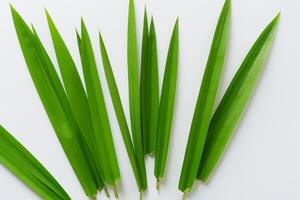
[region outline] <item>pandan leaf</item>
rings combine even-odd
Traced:
[[[80,54],[81,56],[81,37],[77,30],[76,31],[76,36],[78,48]]]
[[[259,37],[249,52],[230,84],[210,123],[208,134],[203,154],[198,173],[198,180],[207,181],[221,156],[238,122],[241,115],[245,109],[248,102],[254,90],[257,81],[263,69],[264,64],[268,55],[278,26],[280,14],[279,13],[266,28]]]
[[[60,200],[72,200],[56,180],[32,154],[21,144],[6,130],[0,124],[0,164],[2,164],[6,167],[22,181],[42,198],[47,200],[51,200],[55,199]]]
[[[43,65],[45,72],[48,73],[48,76],[52,82],[59,98],[67,115],[70,122],[74,127],[76,131],[78,138],[81,143],[83,152],[88,164],[91,171],[94,179],[97,185],[98,190],[101,190],[104,186],[103,180],[100,175],[96,165],[95,160],[93,160],[93,155],[90,148],[89,147],[87,141],[84,140],[84,136],[81,131],[80,131],[75,119],[69,103],[65,92],[61,82],[50,58],[46,51],[37,34],[33,26],[32,28],[37,42],[40,48],[41,54],[44,58],[45,59],[45,63]]]
[[[166,62],[164,76],[160,102],[158,116],[157,133],[155,157],[155,166],[154,173],[158,183],[164,176],[165,169],[168,151],[169,142],[170,138],[175,99],[176,88],[178,65],[178,58],[179,42],[178,23],[178,19],[177,19],[173,29],[173,31],[168,51],[167,60]]]
[[[119,168],[117,159],[113,140],[107,112],[104,98],[103,94],[96,64],[90,38],[83,20],[81,22],[81,49],[80,47],[81,55],[81,59],[84,77],[87,93],[92,122],[94,128],[96,140],[97,148],[100,154],[102,174],[105,181],[109,184],[113,186],[117,186],[120,176]]]
[[[148,26],[148,19],[146,7],[144,11],[143,31],[142,40],[141,61],[141,67],[140,88],[140,103],[141,109],[140,107],[141,113],[141,124],[143,143],[143,150],[145,155],[149,153],[150,145],[148,128],[149,124],[147,120],[148,114],[147,109],[148,105],[146,103],[146,98],[150,98],[145,94],[149,93],[144,90],[148,89],[146,87],[147,83],[145,77],[146,79],[146,71],[148,63],[148,37],[149,33]]]
[[[140,89],[139,78],[138,55],[137,44],[136,25],[134,5],[134,0],[129,0],[128,23],[128,40],[127,46],[128,68],[128,74],[129,96],[129,104],[130,112],[131,128],[133,143],[135,150],[136,156],[140,169],[141,174],[146,174],[145,163],[144,158],[143,147],[143,143],[141,129],[141,124],[140,101]],[[146,190],[147,186],[147,182],[146,177],[142,175],[144,187],[143,190]]]
[[[224,5],[216,28],[209,56],[205,70],[194,114],[187,145],[183,164],[179,184],[179,189],[184,192],[188,192],[191,188],[193,184],[196,179],[199,166],[210,122],[212,115],[221,75],[225,58],[227,47],[229,30],[230,16],[230,0],[227,0]]]
[[[83,188],[87,195],[91,197],[95,196],[97,192],[96,184],[93,176],[90,171],[91,171],[84,154],[85,149],[85,145],[82,141],[80,132],[75,122],[65,93],[55,71],[50,59],[42,47],[38,37],[35,32],[33,33],[21,17],[13,7],[11,7],[12,15],[20,45],[29,71],[32,79],[42,102],[58,138]]]
[[[48,12],[46,11],[47,20],[53,43],[61,74],[71,108],[77,123],[81,131],[89,150],[90,160],[89,158],[93,170],[93,174],[97,181],[97,185],[100,190],[103,186],[103,181],[101,173],[101,165],[99,161],[99,151],[96,147],[95,138],[95,134],[93,128],[87,97],[81,80],[78,72],[72,57],[63,39],[59,33]]]
[[[138,161],[137,161],[134,148],[132,142],[129,129],[127,123],[124,111],[119,93],[115,78],[112,69],[108,55],[106,49],[103,39],[100,33],[99,32],[99,37],[101,53],[102,60],[103,66],[105,72],[106,78],[108,85],[115,112],[119,125],[123,139],[127,152],[135,177],[139,190],[139,191],[143,191],[147,188],[145,183],[142,182],[143,179],[146,180],[146,174],[139,174],[141,173],[139,169]]]
[[[45,63],[43,66],[45,70],[53,84],[59,98],[68,116],[68,118],[74,127],[76,131],[79,140],[82,146],[82,149],[92,174],[98,190],[101,191],[103,187],[104,189],[106,194],[109,198],[109,194],[107,191],[106,187],[104,187],[104,184],[100,169],[99,170],[99,165],[97,165],[97,160],[93,157],[96,155],[92,153],[92,150],[89,145],[89,141],[85,140],[85,136],[81,131],[79,128],[78,124],[73,114],[73,111],[69,102],[67,96],[60,80],[52,62],[44,47],[39,38],[33,26],[33,32],[37,42],[40,48],[41,54],[44,57]],[[98,151],[94,152],[98,154]]]
[[[142,127],[144,147],[144,154],[154,154],[155,150],[156,143],[157,127],[158,114],[159,104],[159,92],[158,69],[157,52],[155,28],[153,18],[151,20],[150,27],[150,31],[148,34],[148,29],[147,14],[145,9],[144,24],[143,42],[142,49],[142,53],[141,76],[141,85],[140,89],[141,93],[141,105],[142,123]]]

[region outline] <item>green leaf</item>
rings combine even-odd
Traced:
[[[77,30],[76,31],[76,35],[77,43],[80,55],[81,57],[81,37]]]
[[[155,155],[155,167],[154,172],[156,179],[157,177],[157,182],[164,177],[165,168],[166,164],[169,143],[171,131],[174,108],[176,88],[177,77],[178,65],[179,38],[178,27],[178,18],[174,26],[174,27],[169,47],[168,52],[164,75],[163,84],[161,94],[161,98],[159,108],[158,120],[157,129],[157,139]]]
[[[101,173],[101,169],[99,161],[99,156],[98,149],[96,149],[95,136],[92,123],[87,97],[81,80],[75,64],[63,39],[59,33],[48,12],[46,11],[47,20],[53,43],[61,74],[71,108],[77,123],[82,133],[82,135],[88,147],[88,153],[90,165],[93,171],[93,174],[97,181],[98,190],[103,187],[103,182]]]
[[[131,128],[134,148],[135,148],[136,157],[138,161],[141,173],[142,174],[146,174],[145,163],[144,158],[143,147],[143,143],[141,129],[141,124],[140,101],[140,91],[139,78],[138,55],[137,44],[136,25],[134,5],[134,0],[129,0],[128,23],[128,41],[127,45],[128,67],[128,74],[129,96],[129,104],[130,112]],[[146,185],[147,180],[142,180]],[[145,189],[148,187],[145,185]]]
[[[144,14],[143,30],[142,41],[141,62],[141,67],[140,88],[140,103],[141,109],[140,107],[141,113],[141,126],[143,142],[143,150],[145,155],[150,153],[150,147],[149,134],[148,129],[149,131],[149,125],[147,117],[148,113],[147,109],[148,105],[146,103],[146,98],[150,98],[147,95],[146,89],[148,89],[147,87],[147,83],[145,78],[147,77],[146,71],[148,63],[148,40],[149,36],[148,23],[147,11],[145,7]]]
[[[145,183],[142,182],[142,175],[146,180],[146,174],[140,174],[140,172],[134,149],[131,138],[125,115],[121,100],[116,82],[112,69],[108,55],[106,49],[103,39],[100,33],[99,32],[99,37],[101,53],[102,60],[103,66],[105,73],[106,78],[110,93],[111,99],[112,100],[115,111],[115,112],[119,125],[123,139],[127,152],[128,156],[130,160],[131,164],[135,177],[139,190],[142,191],[146,189]]]
[[[155,28],[153,18],[151,20],[150,27],[150,31],[148,35],[148,29],[147,14],[145,9],[143,41],[142,50],[141,78],[141,85],[140,89],[141,93],[141,105],[142,123],[142,127],[144,147],[144,154],[154,154],[156,145],[157,125],[159,105],[159,92],[158,69],[157,52]]]
[[[92,123],[94,128],[96,140],[97,148],[100,154],[102,174],[105,181],[106,182],[111,185],[116,186],[120,178],[120,174],[113,140],[107,112],[104,98],[99,77],[95,59],[91,43],[90,38],[83,20],[81,22],[81,58],[83,71],[88,98],[88,101],[91,114]]]
[[[273,20],[266,28],[259,37],[249,52],[232,81],[220,103],[211,121],[205,146],[197,178],[203,181],[207,181],[221,156],[238,122],[241,115],[245,109],[248,102],[254,90],[257,81],[263,69],[263,66],[269,53],[278,25],[280,15],[277,15]]]
[[[55,199],[60,200],[69,200],[71,199],[68,195],[55,179],[42,165],[25,147],[21,144],[6,130],[0,125],[0,164],[2,164],[6,167],[13,173],[22,181],[42,198],[47,200],[51,200]]]
[[[29,71],[32,79],[42,102],[58,138],[83,188],[88,196],[93,197],[97,192],[95,181],[90,171],[90,169],[84,154],[84,145],[80,137],[80,132],[72,116],[66,95],[52,64],[50,59],[42,46],[38,37],[35,32],[33,33],[13,7],[11,7],[12,15],[20,45]]]
[[[189,192],[196,178],[199,166],[210,122],[212,115],[221,75],[224,63],[227,47],[229,31],[230,15],[230,0],[227,0],[224,5],[217,24],[209,56],[205,70],[199,94],[194,114],[187,145],[183,164],[179,184],[179,189],[184,192]]]

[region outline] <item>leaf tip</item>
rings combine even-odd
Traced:
[[[269,25],[273,27],[274,28],[276,28],[279,23],[281,15],[281,11],[278,12],[278,13],[273,19],[270,23]]]
[[[46,7],[44,7],[44,10],[48,23],[50,22],[48,21],[52,21],[51,17]]]
[[[80,37],[80,36],[79,32],[77,28],[75,28],[76,35]]]
[[[144,9],[144,16],[147,17],[147,8],[145,4]]]
[[[19,13],[18,13],[11,3],[9,5],[13,18],[18,17],[16,16],[20,17]]]
[[[9,6],[11,10],[15,10],[12,4],[13,3],[9,3]]]
[[[100,30],[99,29],[98,36],[99,34],[99,39],[102,40],[102,35]]]
[[[279,21],[281,17],[281,12],[280,10],[276,16],[275,15],[274,21],[279,22]]]
[[[150,33],[152,29],[153,31],[155,29],[154,18],[152,14],[150,24]]]
[[[177,17],[176,20],[174,27],[174,31],[178,32],[179,26],[179,17]]]
[[[231,9],[231,0],[226,0],[224,4],[222,9],[222,13],[226,14],[225,13],[227,14],[225,15],[230,15]]]
[[[99,31],[99,40],[100,44],[100,48],[101,50],[104,45],[103,37],[102,36],[101,31]]]
[[[87,31],[85,23],[83,17],[81,17],[81,32],[82,36],[84,32],[85,33]]]

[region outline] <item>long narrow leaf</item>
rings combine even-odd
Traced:
[[[207,181],[223,152],[226,145],[228,143],[233,131],[237,124],[241,115],[245,108],[254,89],[259,76],[263,69],[263,66],[268,55],[274,38],[279,20],[279,15],[274,18],[274,19],[266,28],[259,37],[249,52],[232,81],[214,115],[211,121],[205,146],[197,178],[203,181]]]
[[[26,184],[41,197],[44,199],[51,200],[55,199],[60,200],[69,200],[71,199],[68,195],[55,179],[29,151],[21,144],[6,130],[0,125],[0,163],[7,167],[13,173],[21,180]]]
[[[147,14],[145,13],[144,31],[142,53],[141,81],[141,105],[142,123],[142,127],[144,146],[144,154],[154,154],[156,145],[157,126],[159,105],[159,95],[158,66],[157,55],[156,36],[154,23],[153,18],[151,19],[149,35],[148,32],[148,28],[146,28],[148,25],[147,20]]]
[[[98,189],[101,189],[103,186],[103,182],[101,174],[101,169],[100,164],[97,158],[99,155],[97,148],[96,150],[95,137],[93,127],[90,114],[87,97],[81,80],[78,72],[74,62],[64,41],[59,33],[48,12],[46,11],[47,20],[53,43],[60,70],[70,105],[76,121],[89,148],[89,152],[91,165],[93,170],[94,177],[96,177]]]
[[[178,67],[178,62],[179,40],[178,19],[177,19],[173,29],[173,31],[169,47],[168,52],[165,68],[163,83],[161,94],[161,98],[159,108],[159,112],[158,117],[156,146],[155,157],[155,166],[154,173],[158,183],[164,176],[165,169],[167,158],[169,143],[171,131],[175,100],[176,88],[177,77]]]
[[[190,190],[193,184],[196,179],[199,166],[209,126],[209,123],[213,113],[213,109],[215,102],[217,92],[225,58],[227,47],[227,43],[229,31],[230,11],[230,0],[227,0],[224,5],[217,25],[212,44],[209,56],[205,70],[199,94],[194,114],[187,145],[183,164],[179,184],[179,188],[181,191],[186,192]]]
[[[87,195],[93,197],[97,192],[95,181],[90,171],[90,169],[83,152],[83,145],[80,139],[80,135],[75,123],[73,122],[68,104],[60,82],[58,81],[55,73],[52,69],[51,62],[43,49],[36,34],[32,32],[21,17],[12,6],[11,8],[12,15],[20,45],[31,76],[49,118],[60,142],[79,180]]]
[[[140,172],[134,149],[131,138],[124,111],[119,93],[114,75],[111,66],[109,59],[103,39],[100,33],[99,32],[99,37],[101,53],[102,61],[110,93],[111,98],[112,100],[116,115],[122,135],[123,139],[127,152],[128,156],[130,160],[131,164],[135,177],[139,190],[139,191],[143,191],[147,188],[145,183],[141,181],[146,179],[146,174],[140,174]],[[141,176],[145,177],[142,179],[143,178]]]
[[[95,132],[97,147],[100,154],[101,162],[102,174],[105,181],[109,184],[115,186],[120,178],[120,174],[114,145],[110,126],[107,112],[104,98],[103,94],[96,64],[90,38],[83,20],[81,22],[81,56],[82,66],[84,75],[86,90],[87,88],[88,101],[90,109],[92,122]]]
[[[98,159],[97,150],[93,151],[92,150],[94,143],[88,143],[91,141],[86,140],[86,135],[81,131],[79,126],[73,113],[72,107],[69,102],[70,102],[60,80],[52,62],[33,27],[33,32],[37,43],[40,48],[40,55],[44,61],[42,67],[44,69],[47,76],[50,80],[54,89],[67,116],[69,121],[73,128],[84,155],[86,159],[87,163],[92,174],[98,190],[101,191],[103,187],[108,198],[109,196],[108,192],[104,184],[100,167],[100,163]]]
[[[142,174],[146,174],[145,163],[144,158],[143,147],[143,143],[141,129],[141,124],[140,101],[140,97],[139,78],[138,55],[137,44],[136,25],[134,5],[134,0],[129,0],[128,23],[128,42],[127,46],[128,66],[128,75],[129,97],[130,116],[131,124],[131,128],[134,148],[135,148],[136,157],[138,161],[141,173]],[[146,180],[142,180],[145,185],[144,187],[147,188],[147,181],[143,175],[142,177],[142,178]]]
[[[148,89],[147,86],[146,78],[148,74],[146,74],[146,71],[148,63],[148,38],[149,40],[148,20],[147,11],[145,7],[144,14],[143,31],[142,40],[141,61],[141,67],[140,88],[140,103],[141,109],[140,107],[141,113],[141,126],[143,142],[143,150],[145,155],[150,153],[150,145],[148,128],[149,124],[147,120],[149,120],[147,117],[148,112],[147,111],[147,106],[146,99],[148,98],[146,90]]]

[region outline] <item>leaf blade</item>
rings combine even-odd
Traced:
[[[52,19],[46,10],[46,15],[50,32],[56,55],[59,67],[62,77],[65,88],[72,112],[78,125],[86,144],[87,144],[88,152],[86,156],[90,156],[89,161],[93,174],[97,181],[97,186],[99,190],[104,186],[103,179],[101,173],[101,168],[97,158],[98,155],[95,142],[95,135],[91,121],[90,111],[89,109],[87,97],[81,80],[73,59],[63,39],[57,29]]]
[[[183,192],[188,192],[196,179],[199,165],[202,155],[210,120],[213,113],[213,109],[222,72],[227,48],[227,41],[229,32],[230,8],[231,4],[229,0],[226,0],[222,9],[215,32],[213,39],[209,56],[203,77],[197,101],[191,126],[183,164],[182,167],[179,183],[179,189]]]
[[[34,191],[39,195],[45,199],[57,199],[68,200],[72,199],[68,195],[60,185],[55,179],[35,157],[21,144],[3,127],[0,124],[0,163],[7,167],[11,171],[21,180],[26,184]]]
[[[87,91],[89,107],[90,107],[92,123],[95,131],[96,140],[102,162],[102,168],[104,180],[109,184],[115,186],[120,178],[120,173],[113,140],[106,107],[96,63],[91,43],[90,38],[83,20],[81,22],[81,56],[83,72]]]
[[[238,71],[234,77],[214,115],[211,121],[207,139],[204,151],[204,153],[198,173],[198,179],[206,181],[215,167],[225,148],[242,113],[245,108],[254,89],[256,83],[262,70],[265,61],[272,44],[273,40],[279,21],[279,14],[273,20],[266,28],[259,37],[249,52]]]
[[[142,37],[142,41],[141,62],[141,66],[140,87],[140,100],[141,120],[141,126],[143,142],[143,150],[145,155],[149,153],[150,153],[149,134],[148,130],[149,128],[148,118],[147,99],[147,94],[146,90],[148,89],[147,87],[146,74],[147,76],[146,71],[148,63],[148,37],[149,39],[148,30],[148,22],[147,11],[145,7],[144,13],[143,32]]]
[[[127,152],[134,174],[139,190],[141,191],[145,190],[145,185],[142,181],[142,176],[146,177],[146,174],[139,174],[141,173],[139,167],[136,157],[135,152],[126,119],[124,111],[119,93],[117,85],[112,69],[108,55],[106,49],[101,33],[99,33],[99,40],[102,60],[103,66],[105,73],[106,78],[110,93],[111,99],[112,100],[115,112],[121,132],[123,139]]]
[[[155,27],[153,18],[151,18],[149,34],[148,32],[148,28],[144,28],[144,37],[143,41],[142,54],[141,82],[141,102],[142,124],[142,128],[144,144],[144,148],[145,154],[150,154],[154,155],[156,146],[157,126],[158,121],[159,99],[159,88],[158,71],[158,67],[157,52]],[[145,19],[144,26],[149,26]],[[145,12],[145,18],[147,20],[147,15]]]
[[[82,151],[82,146],[78,139],[78,133],[72,122],[68,120],[69,116],[64,107],[67,101],[61,99],[64,95],[58,96],[59,81],[53,85],[53,80],[51,81],[51,76],[49,71],[46,72],[49,62],[39,43],[37,36],[33,34],[22,18],[12,6],[11,8],[12,15],[18,39],[29,71],[32,79],[52,125],[59,140],[69,160],[71,165],[79,180],[84,190],[88,196],[93,196],[97,193],[93,178],[90,173],[88,165]],[[55,74],[53,71],[52,76],[55,80]]]
[[[157,179],[157,183],[164,175],[165,169],[168,151],[169,142],[171,131],[172,121],[174,109],[175,98],[177,77],[178,65],[178,60],[179,40],[178,31],[179,27],[178,23],[178,19],[177,19],[174,26],[171,39],[170,41],[163,81],[163,84],[161,93],[161,97],[158,114],[157,135],[156,144],[155,165],[154,174]]]
[[[134,147],[139,166],[142,174],[146,174],[145,163],[144,159],[143,146],[143,142],[141,128],[141,122],[140,103],[139,80],[138,54],[137,45],[136,27],[135,12],[134,0],[129,0],[128,22],[127,49],[128,74],[129,98],[130,115],[132,138]],[[147,188],[147,182],[146,177],[142,176],[144,185],[145,183],[145,188]]]

